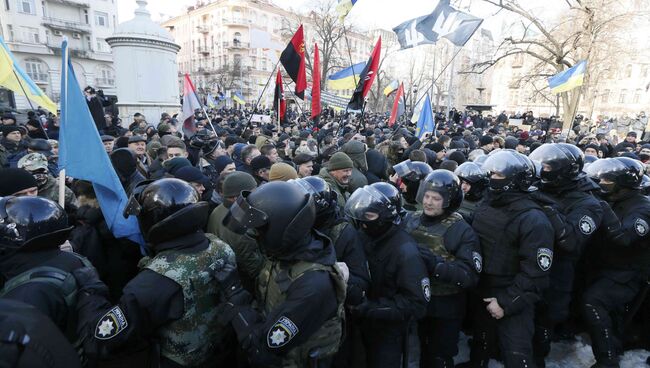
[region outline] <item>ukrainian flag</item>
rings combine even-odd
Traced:
[[[338,14],[341,21],[346,17],[358,0],[339,0],[339,2],[337,6],[336,5],[336,10]]]
[[[355,89],[359,80],[360,75],[367,63],[362,62],[342,70],[329,76],[328,79],[328,89],[333,90],[344,90]]]
[[[24,70],[20,66],[18,62],[14,57],[2,38],[0,36],[0,86],[4,87],[18,94],[23,95],[34,104],[40,106],[54,114],[57,114],[57,105],[35,84]]]
[[[245,106],[245,101],[241,93],[239,92],[235,92],[232,97],[233,101],[243,106],[244,104]]]
[[[385,96],[388,96],[399,88],[399,82],[396,80],[394,80],[385,88],[383,92]]]
[[[586,72],[587,62],[586,60],[582,60],[572,67],[553,76],[548,79],[548,83],[552,93],[557,94],[571,90],[579,86],[582,86],[584,81],[584,76]]]

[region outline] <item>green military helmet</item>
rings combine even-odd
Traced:
[[[30,172],[41,170],[48,170],[48,160],[43,154],[39,153],[29,153],[21,158],[17,163],[17,167],[24,169]]]

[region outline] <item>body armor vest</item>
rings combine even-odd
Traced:
[[[308,367],[310,363],[310,354],[313,350],[318,349],[320,359],[332,356],[337,352],[342,339],[344,315],[343,305],[346,294],[346,285],[340,270],[337,265],[327,266],[316,263],[301,261],[291,264],[267,261],[258,278],[258,299],[262,307],[264,316],[266,316],[286,299],[286,293],[292,283],[306,273],[312,271],[327,271],[334,282],[335,286],[338,305],[336,315],[328,320],[303,344],[292,349],[283,357],[282,368],[289,368]]]
[[[455,260],[455,256],[449,252],[444,243],[444,236],[449,228],[455,223],[463,219],[459,213],[454,212],[438,222],[427,227],[421,223],[422,211],[419,211],[412,214],[406,224],[405,230],[414,238],[420,247],[428,249],[437,256],[441,257],[446,261],[451,261]],[[449,295],[458,293],[462,291],[461,287],[447,283],[439,281],[430,274],[431,284],[431,295],[436,296]]]
[[[163,251],[150,258],[143,259],[141,267],[147,268],[178,283],[182,288],[184,300],[184,313],[182,317],[158,329],[158,335],[160,342],[161,355],[183,366],[196,366],[203,363],[214,354],[215,350],[222,342],[226,334],[225,328],[217,323],[217,307],[219,303],[219,290],[216,282],[211,275],[210,266],[222,258],[225,263],[235,265],[235,258],[234,253],[229,246],[211,234],[205,234],[209,241],[209,248],[197,253],[184,253],[174,249]]]
[[[478,207],[475,212],[472,226],[479,238],[483,260],[483,268],[482,273],[487,275],[502,276],[515,276],[519,271],[519,244],[516,243],[513,232],[508,229],[514,219],[522,213],[534,208],[541,210],[540,205],[529,199],[523,198],[504,207],[494,207],[486,204]]]
[[[461,214],[463,218],[467,221],[471,221],[472,220],[477,207],[478,207],[479,202],[470,201],[466,199],[464,199],[461,204],[457,212]]]

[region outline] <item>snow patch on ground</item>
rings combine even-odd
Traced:
[[[551,351],[546,360],[546,364],[547,368],[588,368],[595,363],[595,360],[590,347],[588,340],[585,336],[580,335],[576,337],[576,341],[563,341],[552,344]],[[640,349],[627,351],[621,359],[620,368],[644,368],[648,367],[645,362],[650,353],[649,351]],[[455,363],[464,362],[469,360],[469,348],[467,343],[468,337],[461,333],[459,344],[459,353],[455,358]],[[494,360],[490,360],[489,368],[503,368],[502,364]]]

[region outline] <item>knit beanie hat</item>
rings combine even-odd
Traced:
[[[0,169],[0,176],[3,180],[0,180],[0,196],[8,196],[20,191],[30,188],[35,188],[38,186],[36,181],[32,174],[23,169],[13,168],[8,168],[6,169]]]
[[[254,190],[257,186],[256,182],[252,175],[242,172],[233,172],[228,174],[224,180],[223,185],[223,189],[222,193],[224,198],[236,197],[240,195],[241,191],[250,191]]]
[[[462,152],[458,151],[454,151],[450,153],[448,159],[454,161],[459,165],[465,162],[466,160],[465,156]]]
[[[152,141],[148,143],[146,147],[146,151],[149,156],[153,158],[156,158],[158,153],[158,149],[163,148],[162,144],[158,141]]]
[[[190,161],[186,158],[182,157],[175,157],[173,158],[168,160],[163,163],[163,167],[167,173],[171,173],[169,174],[174,175],[180,168],[188,166],[192,166]]]
[[[293,179],[297,179],[298,177],[296,170],[290,165],[286,163],[276,163],[272,165],[269,174],[269,182],[276,181],[287,181]]]
[[[314,159],[311,155],[305,154],[298,154],[293,158],[293,162],[297,165],[301,165],[314,160]]]
[[[251,167],[254,172],[258,170],[271,168],[271,162],[269,158],[265,155],[261,155],[256,157],[251,160]]]
[[[493,139],[491,136],[483,135],[485,136],[481,136],[479,140],[480,144],[480,146],[483,146],[488,144],[493,143]]]
[[[353,168],[353,162],[348,155],[343,152],[337,152],[331,157],[328,163],[327,170],[330,171]]]
[[[184,166],[177,170],[174,175],[177,178],[189,183],[195,182],[196,183],[207,184],[208,179],[198,168],[190,166]]]
[[[234,162],[230,157],[223,155],[225,156],[220,156],[215,159],[214,162],[214,167],[218,174],[220,174],[224,170],[227,165],[234,163]]]
[[[428,144],[426,148],[428,148],[434,152],[437,153],[445,149],[443,144],[435,142],[437,143]]]

